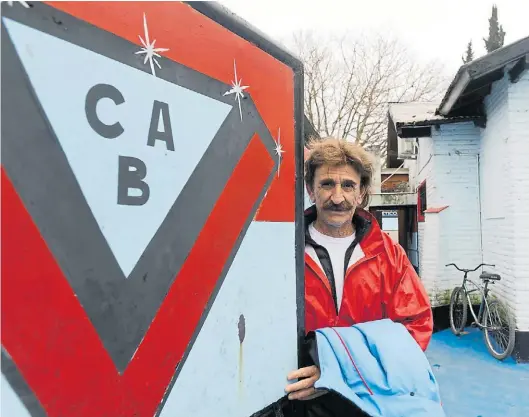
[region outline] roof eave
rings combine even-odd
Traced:
[[[436,113],[445,117],[450,115],[459,99],[464,93],[467,86],[471,82],[499,70],[504,70],[506,66],[510,63],[520,59],[529,52],[529,37],[525,37],[511,44],[502,47],[462,66],[457,73],[454,79],[448,88],[446,93]]]
[[[445,117],[447,117],[455,104],[468,85],[472,79],[468,71],[465,67],[460,68],[460,73],[456,77],[455,82],[450,86],[437,111],[437,113]]]
[[[416,127],[435,126],[447,124],[461,123],[473,121],[481,121],[487,119],[483,116],[463,116],[459,117],[449,117],[442,119],[435,119],[418,121],[410,122],[398,122],[395,124],[397,129],[400,128]]]

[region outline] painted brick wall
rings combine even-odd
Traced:
[[[430,301],[434,307],[441,304],[442,291],[439,286],[441,279],[440,275],[441,271],[440,264],[440,247],[439,242],[440,234],[439,232],[440,218],[438,214],[425,214],[425,222],[419,224],[419,237],[420,269],[420,276],[424,284],[426,290],[430,297]]]
[[[478,158],[480,147],[480,130],[471,122],[442,125],[440,129],[436,130],[433,136],[435,147],[436,168],[435,175],[439,178],[434,200],[432,202],[433,207],[450,206],[439,214],[432,214],[428,217],[439,216],[439,251],[438,274],[436,284],[437,302],[444,304],[449,302],[449,296],[454,287],[461,284],[463,275],[452,267],[444,267],[449,263],[454,263],[463,268],[473,268],[481,263],[480,199],[479,194],[479,179]]]
[[[437,129],[433,128],[432,138],[420,138],[418,161],[407,161],[406,166],[410,171],[410,184],[419,185],[425,178],[427,182],[427,208],[449,205],[449,208],[437,214],[427,214],[425,223],[419,223],[420,274],[434,305],[445,304],[452,289],[461,282],[462,276],[457,270],[444,268],[445,264],[452,262],[467,268],[473,267],[482,262],[495,264],[496,268],[484,268],[500,273],[503,280],[491,288],[510,305],[516,316],[518,330],[529,330],[529,229],[529,71],[525,71],[518,83],[511,84],[506,77],[494,84],[485,104],[488,120],[486,129],[476,128],[473,123],[463,123],[444,125]],[[470,277],[478,281],[479,271]]]
[[[408,169],[408,180],[410,187],[411,190],[414,191],[416,190],[417,182],[417,175],[419,167],[418,166],[418,160],[413,160],[409,159],[411,160],[405,160],[404,163],[404,168]]]
[[[428,293],[433,294],[435,285],[437,269],[436,267],[437,259],[437,227],[430,222],[421,222],[418,224],[419,260],[419,274]],[[431,202],[434,197],[437,179],[435,175],[434,143],[431,137],[420,138],[418,153],[416,161],[406,161],[411,173],[410,178],[414,178],[413,185],[416,189],[425,179],[427,184],[427,207],[431,206]]]
[[[419,181],[427,179],[427,208],[449,206],[449,208],[437,214],[427,214],[425,221],[419,225],[419,239],[421,262],[420,273],[433,305],[440,305],[448,303],[451,290],[463,280],[461,274],[454,269],[444,267],[448,263],[454,262],[462,267],[470,267],[478,265],[481,261],[481,245],[479,203],[478,161],[480,133],[473,123],[461,123],[457,124],[444,125],[437,129],[433,129],[432,138],[420,143],[423,152],[429,155],[419,155],[419,160],[429,160],[428,166],[419,174]]]
[[[511,169],[509,144],[510,134],[509,105],[508,95],[509,83],[506,78],[493,84],[490,95],[485,98],[485,108],[487,115],[487,127],[482,130],[480,163],[481,185],[483,256],[484,262],[495,264],[494,271],[502,275],[502,281],[494,285],[493,290],[515,310],[516,304],[515,263],[514,265],[515,242],[513,238],[513,207],[510,200],[513,193],[513,173]]]
[[[493,288],[509,305],[515,314],[518,328],[522,330],[529,330],[529,235],[529,164],[528,156],[529,152],[529,72],[526,71],[518,82],[513,84],[508,81],[507,77],[495,83],[485,102],[488,117],[487,128],[482,131],[481,156],[482,191],[483,252],[485,261],[496,264],[495,270],[502,275],[502,281]]]
[[[518,82],[509,85],[509,120],[510,124],[509,155],[512,165],[511,199],[514,235],[513,239],[515,243],[514,252],[514,267],[516,288],[515,297],[515,306],[517,318],[517,325],[520,330],[529,330],[529,71],[525,71]]]

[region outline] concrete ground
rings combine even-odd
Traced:
[[[529,417],[529,364],[518,364],[511,358],[500,363],[488,353],[480,330],[468,328],[468,333],[460,337],[454,336],[449,329],[434,334],[431,342],[426,353],[429,359],[439,384],[444,407],[447,417]]]

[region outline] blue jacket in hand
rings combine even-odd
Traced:
[[[318,389],[332,390],[353,403],[371,417],[446,417],[441,404],[438,385],[425,354],[403,325],[386,319],[343,328],[325,328],[316,331],[317,359],[321,372],[321,376],[314,386]]]

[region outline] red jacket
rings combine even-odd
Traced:
[[[357,209],[353,219],[356,229],[356,239],[354,245],[345,275],[342,302],[338,312],[333,298],[334,282],[328,278],[324,271],[330,262],[325,256],[326,251],[317,246],[306,230],[305,271],[305,324],[307,333],[323,327],[351,326],[356,323],[371,321],[387,318],[405,325],[422,349],[426,349],[431,338],[433,327],[433,317],[428,295],[402,247],[381,231],[375,218],[365,210]],[[306,211],[305,219],[306,227],[316,219],[314,206]]]

